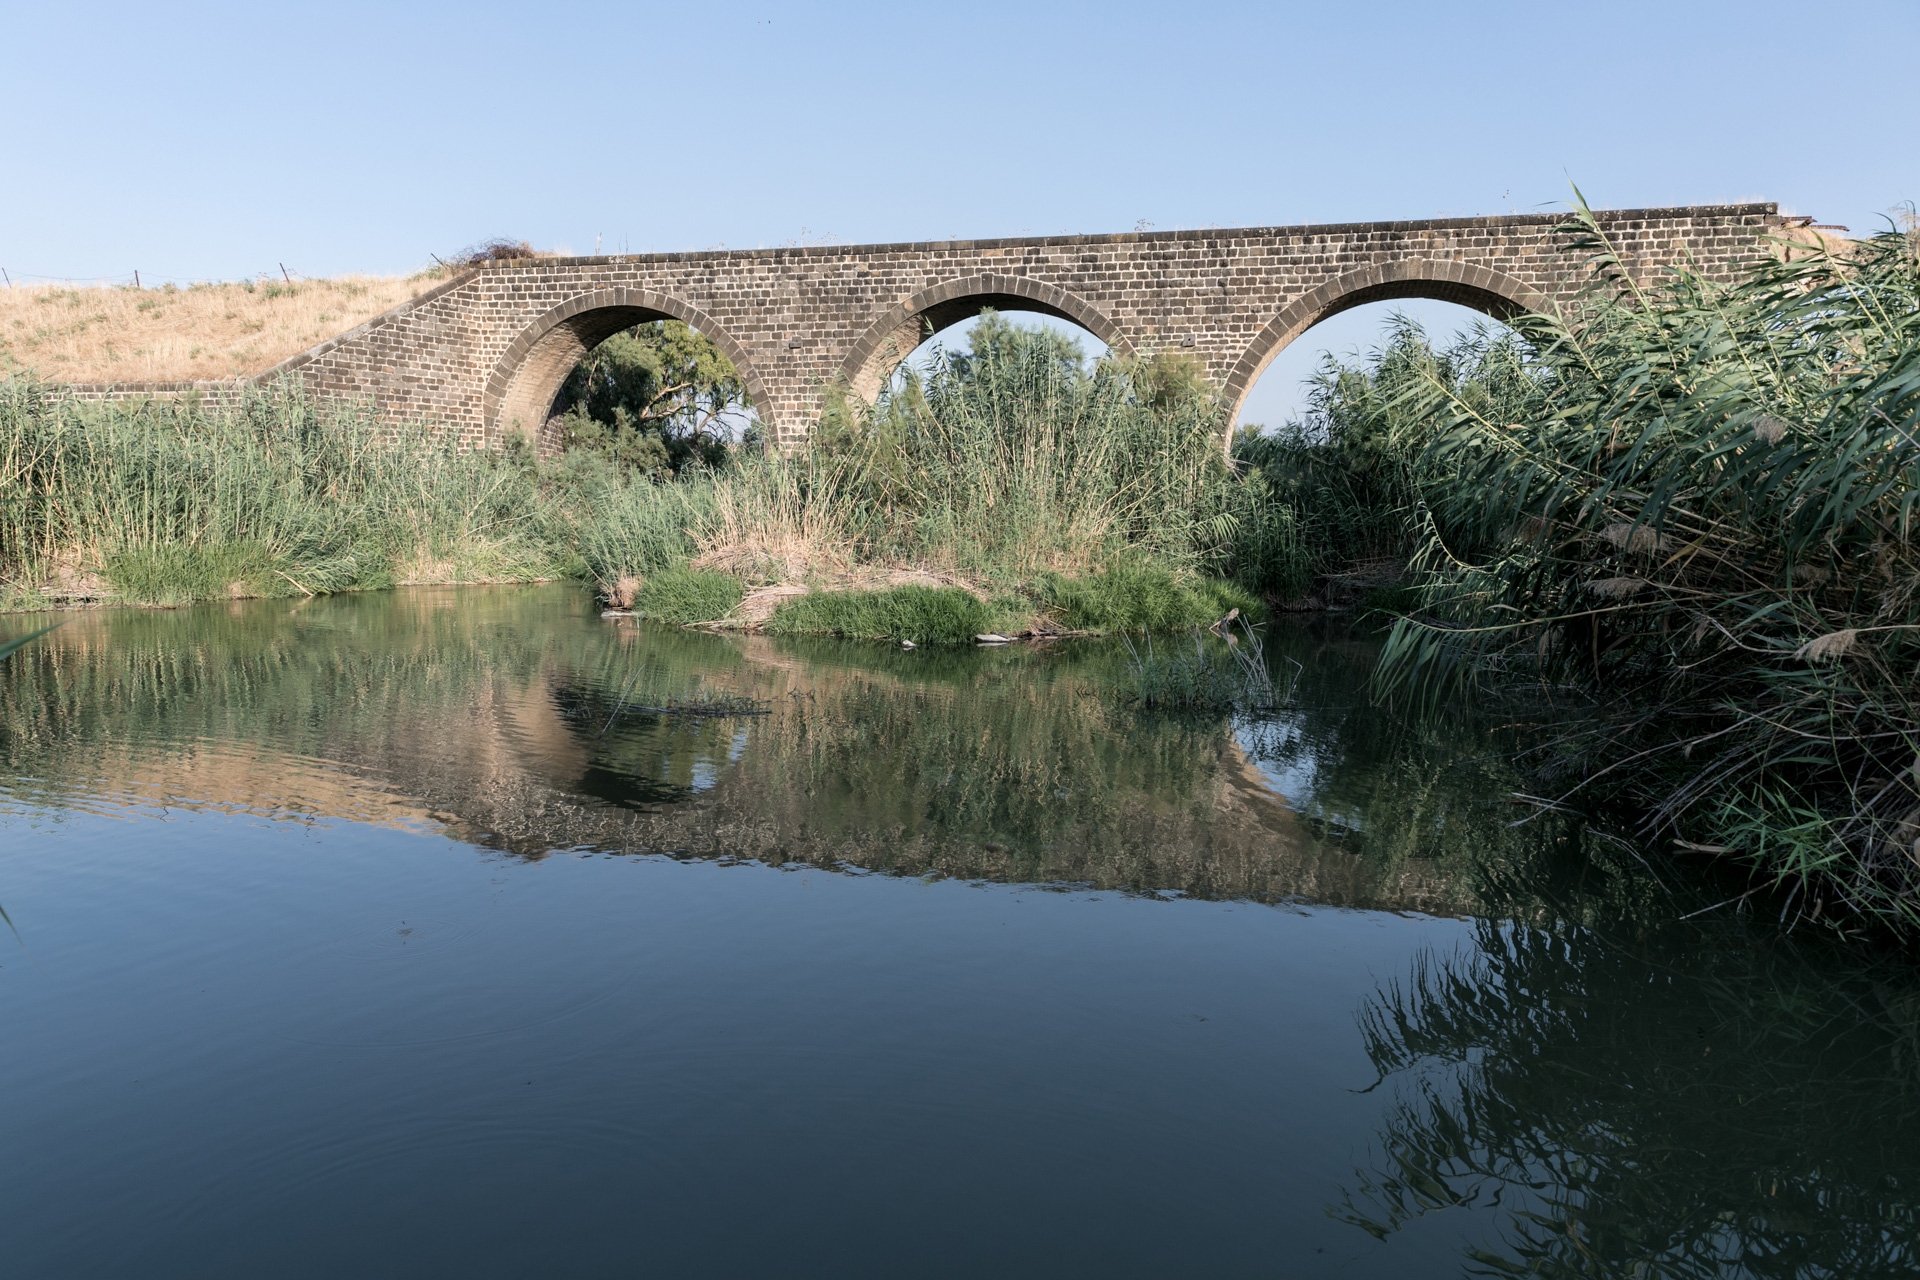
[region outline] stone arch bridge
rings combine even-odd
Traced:
[[[711,338],[734,362],[771,437],[788,447],[803,440],[835,381],[868,398],[923,337],[989,308],[1040,312],[1079,324],[1123,356],[1176,348],[1200,359],[1237,412],[1261,371],[1290,341],[1322,319],[1364,302],[1419,297],[1462,303],[1500,319],[1546,307],[1578,287],[1581,263],[1555,240],[1555,214],[1401,222],[516,260],[484,263],[255,379],[297,376],[317,397],[368,400],[389,418],[424,419],[474,445],[499,443],[510,431],[528,432],[550,447],[545,431],[561,382],[579,357],[611,334],[647,319],[680,318]],[[1644,279],[1683,261],[1719,278],[1766,250],[1763,238],[1807,220],[1783,218],[1768,204],[1609,211],[1597,216],[1632,273]],[[186,390],[177,384],[86,389],[113,396]]]

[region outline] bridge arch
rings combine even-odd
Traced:
[[[1551,309],[1551,300],[1535,288],[1508,274],[1461,262],[1409,259],[1356,269],[1323,284],[1287,306],[1259,332],[1228,374],[1222,391],[1232,410],[1228,420],[1229,440],[1251,389],[1282,349],[1313,326],[1334,315],[1367,303],[1406,298],[1421,298],[1463,305],[1502,321]]]
[[[932,286],[907,297],[876,319],[842,362],[838,381],[865,402],[873,402],[895,368],[927,337],[979,314],[982,310],[1033,311],[1076,324],[1091,333],[1116,354],[1131,358],[1135,349],[1117,324],[1092,304],[1060,287],[1021,277],[997,275],[974,275]]]
[[[582,357],[612,335],[639,324],[662,319],[681,320],[712,341],[733,365],[745,386],[748,400],[763,422],[772,422],[771,399],[744,349],[702,310],[668,295],[642,289],[612,288],[579,295],[551,309],[526,326],[497,361],[482,395],[482,417],[486,440],[501,442],[509,431],[522,431],[544,450],[554,445],[543,437],[555,401],[569,373]]]

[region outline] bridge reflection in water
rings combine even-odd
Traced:
[[[1344,728],[1285,717],[1263,726],[1136,714],[1115,695],[1113,651],[1094,645],[956,653],[898,652],[881,645],[717,636],[598,618],[584,592],[553,587],[429,589],[313,600],[243,602],[171,614],[117,612],[82,615],[0,673],[7,686],[0,736],[21,800],[122,813],[189,807],[425,828],[526,859],[579,849],[1219,896],[1284,898],[1450,914],[1475,907],[1472,876],[1456,855],[1485,841],[1366,830],[1358,811],[1406,788]],[[1308,659],[1302,697],[1364,719],[1358,679],[1364,651],[1304,632],[1279,642]],[[766,715],[702,719],[643,711],[697,691],[759,699]],[[1276,791],[1274,769],[1247,754],[1278,742],[1290,788],[1364,792],[1352,803]]]

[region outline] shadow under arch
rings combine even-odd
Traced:
[[[509,431],[522,431],[544,449],[552,445],[543,436],[555,399],[571,370],[583,356],[613,334],[642,323],[665,319],[681,320],[712,341],[733,365],[745,387],[748,400],[763,422],[771,422],[771,400],[744,349],[704,312],[676,298],[647,290],[616,288],[584,294],[559,305],[530,323],[499,358],[483,392],[482,414],[487,443],[499,443]]]
[[[912,295],[884,312],[857,342],[841,365],[839,383],[865,402],[874,402],[890,374],[925,338],[972,317],[987,309],[1037,312],[1081,326],[1123,359],[1134,356],[1133,346],[1115,322],[1085,300],[1061,288],[1022,277],[994,275],[975,275],[935,285]]]
[[[1463,305],[1502,321],[1550,310],[1551,300],[1532,286],[1504,273],[1465,263],[1413,259],[1359,268],[1327,282],[1288,305],[1258,333],[1225,379],[1223,393],[1232,410],[1227,422],[1229,442],[1247,397],[1256,381],[1281,350],[1312,326],[1343,311],[1372,302],[1405,298],[1420,298]]]

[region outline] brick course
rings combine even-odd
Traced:
[[[1522,215],[1473,219],[521,260],[474,268],[252,380],[298,377],[316,397],[368,400],[388,418],[426,421],[472,445],[497,444],[509,430],[541,433],[559,383],[578,356],[617,330],[647,319],[680,318],[711,337],[738,367],[758,414],[784,446],[804,440],[830,382],[871,397],[890,368],[924,336],[990,307],[1039,311],[1078,323],[1121,354],[1142,355],[1173,347],[1201,359],[1237,409],[1272,356],[1311,325],[1348,307],[1383,299],[1426,297],[1464,303],[1500,318],[1552,306],[1581,283],[1581,263],[1556,241],[1557,215]],[[1644,280],[1684,260],[1711,277],[1727,278],[1786,225],[1771,203],[1604,212],[1597,216],[1630,272]],[[73,389],[87,399],[200,393],[215,402],[231,399],[241,384],[103,384]]]

